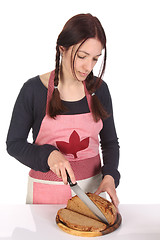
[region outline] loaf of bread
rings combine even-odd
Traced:
[[[101,211],[103,213],[107,220],[110,225],[114,224],[116,220],[117,216],[117,212],[115,206],[110,202],[104,198],[103,198],[98,195],[91,193],[87,193],[88,197],[92,200]],[[69,209],[76,212],[84,215],[94,219],[97,220],[99,220],[89,208],[84,204],[80,198],[77,195],[68,200],[67,209]]]
[[[70,228],[81,231],[87,231],[96,232],[105,230],[107,227],[107,225],[101,222],[94,214],[83,202],[78,196],[75,196],[68,200],[67,207],[64,209],[60,209],[57,214],[58,219],[63,223]],[[112,225],[115,223],[117,216],[117,212],[115,206],[110,202],[104,198],[101,197],[92,193],[87,193],[88,197],[92,200],[105,216],[109,224]]]
[[[60,209],[57,214],[60,221],[64,223],[67,226],[72,229],[78,230],[81,231],[86,231],[97,232],[105,230],[107,226],[103,223],[94,219],[88,217],[70,210],[68,209]]]

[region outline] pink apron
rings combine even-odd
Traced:
[[[38,145],[49,144],[56,146],[69,162],[74,172],[77,182],[83,182],[82,187],[85,182],[91,186],[91,182],[88,180],[101,173],[101,162],[99,154],[99,142],[98,135],[102,128],[103,124],[101,120],[96,123],[93,119],[91,112],[82,114],[70,115],[59,115],[54,119],[48,116],[47,112],[48,104],[51,98],[52,93],[54,89],[54,71],[50,75],[47,98],[46,114],[43,120],[35,143]],[[29,188],[28,190],[32,196],[32,203],[37,204],[66,204],[68,200],[72,195],[69,185],[63,185],[62,179],[58,178],[56,174],[50,170],[50,171],[45,173],[38,171],[30,170],[29,174],[30,182]],[[85,92],[87,99],[89,107],[90,109],[90,99],[91,97],[86,88],[85,83],[84,84]]]

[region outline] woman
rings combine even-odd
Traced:
[[[116,192],[116,188],[119,183],[120,175],[117,169],[119,160],[119,150],[118,141],[114,124],[111,99],[107,84],[101,79],[105,69],[106,57],[106,37],[102,26],[98,19],[90,14],[80,14],[71,18],[65,25],[57,40],[56,51],[56,63],[55,70],[49,73],[35,77],[27,81],[23,86],[16,101],[13,113],[7,138],[7,152],[22,163],[31,168],[29,175],[27,199],[27,203],[66,204],[68,200],[73,194],[67,182],[66,170],[67,170],[73,183],[77,181],[85,192],[94,192],[97,194],[104,192],[108,193],[117,208],[119,202]],[[98,77],[93,76],[93,68],[101,55],[104,50],[104,56],[102,69]],[[103,166],[101,166],[101,162],[99,154],[99,141],[98,134],[100,138],[103,160]],[[32,128],[33,136],[33,144],[26,141],[30,130]]]

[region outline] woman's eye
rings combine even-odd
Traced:
[[[79,57],[77,58],[83,59],[86,57],[84,56],[76,55]]]
[[[77,58],[83,59],[87,58],[85,57],[87,56],[76,55],[79,57]],[[98,58],[93,58],[93,61],[97,62],[98,60]]]

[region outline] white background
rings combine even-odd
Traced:
[[[25,81],[34,76],[45,73],[54,69],[55,43],[58,35],[66,21],[75,14],[82,13],[91,13],[99,18],[105,30],[107,37],[107,46],[108,52],[106,72],[104,78],[108,85],[111,93],[113,103],[115,122],[121,148],[120,161],[119,169],[121,173],[121,181],[117,191],[121,203],[160,203],[159,183],[160,159],[159,137],[160,133],[160,119],[159,108],[160,98],[159,93],[160,67],[160,9],[158,0],[102,0],[98,1],[88,0],[75,1],[75,0],[60,1],[48,0],[29,0],[25,1],[19,0],[0,1],[0,36],[0,79],[1,83],[0,100],[0,109],[1,113],[0,124],[0,203],[25,203],[28,173],[29,169],[7,154],[5,143],[13,107],[20,89]]]

